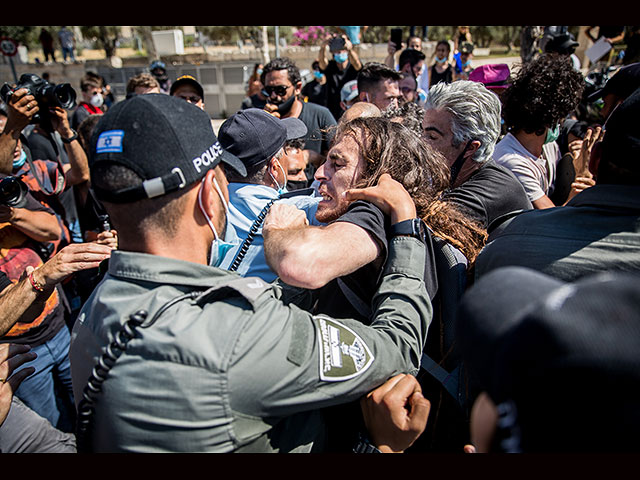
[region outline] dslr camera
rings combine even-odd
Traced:
[[[28,187],[20,178],[13,176],[7,176],[0,180],[0,205],[3,205],[16,208],[23,208],[27,202]]]
[[[39,110],[33,117],[31,123],[34,124],[40,124],[45,130],[52,131],[50,120],[49,109],[58,106],[68,110],[76,106],[76,93],[69,83],[53,85],[34,74],[27,74],[22,74],[18,82],[13,88],[10,84],[5,83],[0,90],[0,96],[5,103],[8,103],[8,98],[16,91],[22,88],[27,89],[29,94],[33,95],[38,104]]]

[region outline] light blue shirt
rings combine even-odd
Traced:
[[[239,240],[239,245],[228,251],[219,268],[229,269],[237,255],[243,242],[247,237],[254,222],[268,202],[279,197],[278,192],[273,188],[263,185],[240,183],[230,183],[228,187],[229,195],[229,205],[228,220],[230,225],[234,228]],[[267,282],[271,282],[278,277],[267,264],[264,254],[264,243],[262,235],[262,226],[260,226],[237,271],[241,276],[257,276]],[[281,199],[276,201],[296,206],[305,212],[310,225],[323,225],[315,219],[316,208],[322,197],[315,195],[302,195]]]

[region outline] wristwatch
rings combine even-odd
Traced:
[[[425,230],[423,221],[419,218],[415,218],[413,219],[405,220],[392,225],[390,229],[390,237],[399,236],[411,236],[419,239],[424,242],[425,236]]]
[[[78,135],[76,131],[72,129],[71,130],[73,133],[71,137],[67,138],[65,138],[61,137],[61,141],[64,143],[68,144],[77,139],[78,137]]]

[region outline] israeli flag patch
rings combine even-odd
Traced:
[[[96,149],[96,153],[121,153],[123,150],[123,144],[124,130],[109,130],[101,133],[98,138]]]

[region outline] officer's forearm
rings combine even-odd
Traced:
[[[410,373],[410,368],[418,369],[427,331],[432,318],[432,306],[424,284],[424,268],[426,251],[424,245],[420,240],[410,237],[393,237],[389,243],[389,255],[381,284],[372,301],[374,312],[372,327],[379,329],[383,329],[400,349],[402,357],[406,359],[408,369],[406,373]]]

